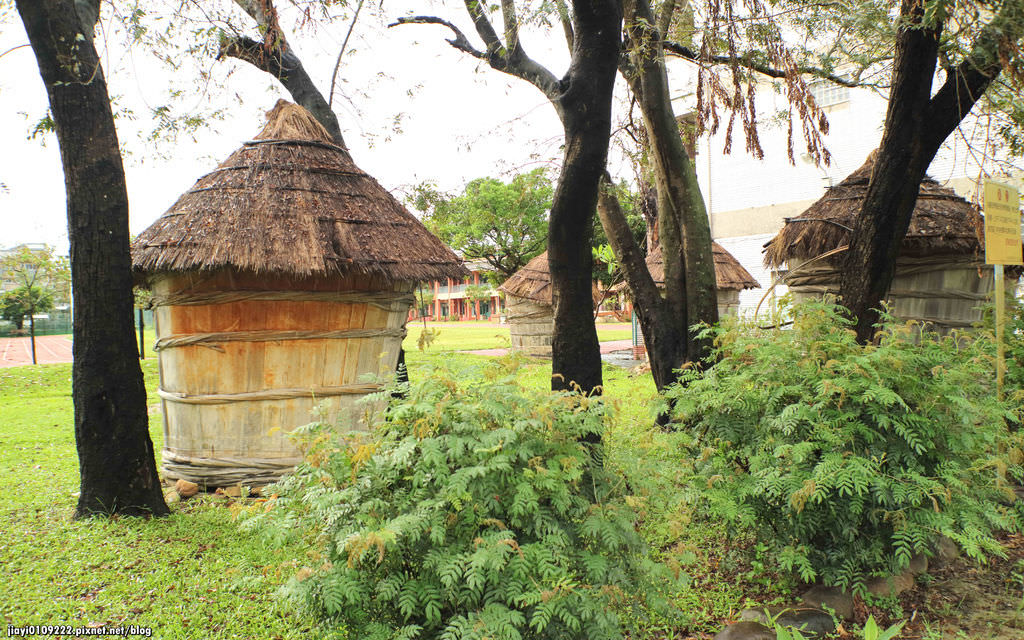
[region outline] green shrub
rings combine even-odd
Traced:
[[[357,638],[621,638],[614,603],[635,600],[653,566],[633,526],[633,514],[618,494],[619,482],[594,464],[581,437],[602,431],[605,410],[598,400],[562,394],[529,394],[491,368],[484,383],[463,387],[455,379],[438,374],[423,378],[408,390],[406,400],[392,400],[385,417],[369,434],[348,433],[341,443],[327,425],[315,424],[303,430],[308,449],[307,462],[273,490],[279,492],[268,511],[252,520],[271,532],[318,530],[322,556],[290,582],[288,593],[323,616],[338,621]]]
[[[1012,447],[1005,421],[1013,416],[996,398],[991,344],[987,340],[923,335],[915,325],[895,325],[889,318],[880,346],[860,347],[838,307],[820,302],[794,306],[791,330],[763,330],[734,323],[708,332],[714,338],[719,362],[702,375],[689,370],[668,395],[675,400],[676,417],[688,428],[686,446],[695,463],[694,488],[709,514],[733,527],[752,528],[763,541],[769,557],[804,578],[859,590],[868,577],[902,571],[915,553],[928,553],[937,535],[949,536],[973,558],[1003,553],[992,532],[1018,527],[1005,477],[1009,461],[1019,462],[1020,448]]]

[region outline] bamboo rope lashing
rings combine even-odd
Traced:
[[[209,343],[236,342],[262,342],[296,340],[329,339],[345,339],[387,337],[404,338],[407,333],[406,328],[386,328],[384,329],[353,329],[324,331],[316,330],[257,330],[226,332],[218,332],[172,335],[158,339],[153,347],[153,351],[192,345],[213,346]]]
[[[379,391],[383,388],[381,384],[371,383],[359,383],[330,387],[319,387],[263,390],[235,393],[201,394],[188,394],[157,389],[157,394],[165,400],[184,404],[201,405],[228,404],[235,402],[282,400],[298,398],[329,397],[345,395],[364,395]]]
[[[180,291],[165,295],[155,295],[151,298],[150,307],[173,306],[210,305],[244,301],[278,301],[311,302],[366,303],[388,310],[397,304],[411,304],[414,300],[412,293],[388,292],[351,291],[340,292],[330,291],[246,291],[218,291],[206,292]]]

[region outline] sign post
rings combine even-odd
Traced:
[[[1021,241],[1021,223],[1019,194],[1016,188],[986,179],[984,187],[985,239],[986,263],[994,265],[995,326],[997,349],[997,392],[1001,400],[1005,366],[1004,342],[1005,322],[1005,289],[1003,267],[1008,264],[1013,265],[1022,264]]]

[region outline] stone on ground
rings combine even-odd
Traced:
[[[714,636],[714,640],[776,640],[776,633],[772,630],[760,623],[749,621],[742,621],[727,626]]]
[[[199,491],[199,485],[195,483],[182,479],[178,479],[175,484],[175,489],[181,498],[186,499],[195,496]]]
[[[852,595],[837,587],[829,587],[822,585],[814,585],[801,596],[801,602],[808,607],[821,608],[828,608],[835,612],[837,616],[845,620],[852,620],[854,616],[854,599]]]

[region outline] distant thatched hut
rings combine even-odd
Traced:
[[[712,250],[715,268],[718,310],[720,316],[735,312],[739,304],[739,292],[746,289],[756,289],[761,286],[744,267],[723,247],[716,242],[712,242]],[[659,289],[664,287],[664,262],[662,249],[659,243],[647,256],[646,263],[652,277]],[[628,291],[627,286],[623,283],[612,289],[616,291]]]
[[[531,355],[550,356],[554,326],[552,289],[548,264],[548,258],[546,250],[530,261],[502,284],[498,289],[506,295],[506,307],[510,329],[511,346],[515,350]],[[595,306],[600,302],[601,295],[595,284],[592,290],[593,301]]]
[[[979,307],[987,298],[993,287],[993,268],[985,265],[981,241],[981,219],[972,203],[927,177],[922,183],[910,226],[902,245],[888,299],[891,311],[897,318],[927,322],[934,331],[947,332],[953,328],[969,326],[981,318]],[[866,193],[875,158],[874,151],[862,166],[840,183],[832,187],[797,219],[789,220],[776,237],[766,244],[764,264],[770,268],[788,270],[784,282],[797,300],[838,293],[844,251]]]
[[[281,100],[270,113],[263,131],[199,181],[132,244],[135,270],[153,290],[165,432],[163,473],[212,486],[270,481],[299,462],[299,453],[282,432],[310,422],[313,405],[329,397],[335,413],[348,413],[357,424],[354,400],[379,388],[359,378],[365,374],[390,374],[395,368],[415,281],[466,275],[459,259],[371,177],[360,170],[305,109]]]

